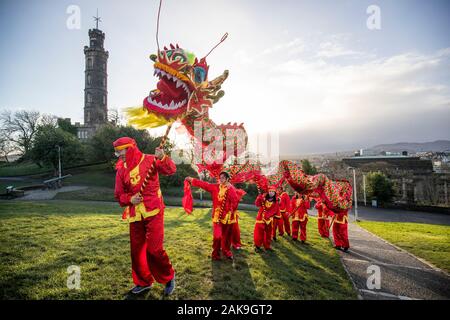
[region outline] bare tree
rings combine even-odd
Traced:
[[[424,202],[428,205],[438,205],[439,203],[439,179],[434,176],[425,177],[422,183],[422,194]]]
[[[10,111],[4,111],[0,116],[0,120],[2,128],[12,143],[15,143],[22,154],[27,154],[32,146],[32,141],[35,134],[38,128],[41,118],[40,113],[36,111],[21,110],[21,111],[12,112]]]
[[[8,135],[5,130],[0,129],[0,157],[4,158],[6,162],[10,162],[8,157],[12,152],[17,151],[17,147],[15,143],[11,141]]]

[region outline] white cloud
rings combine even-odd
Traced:
[[[317,54],[318,57],[329,58],[331,58],[345,56],[362,55],[362,52],[356,51],[349,49],[345,48],[344,46],[337,42],[328,41],[320,44],[318,53]]]

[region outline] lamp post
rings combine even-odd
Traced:
[[[351,170],[353,170],[353,182],[354,190],[355,208],[355,221],[359,221],[358,218],[358,212],[357,197],[356,180],[356,175],[355,168],[353,167],[349,167],[346,169]]]
[[[59,177],[60,179],[62,175],[61,164],[61,148],[58,144],[57,148],[58,146],[58,156],[59,172]]]
[[[364,194],[363,192],[364,198],[364,205],[367,206],[366,199],[366,177],[364,173],[363,175],[363,190]]]

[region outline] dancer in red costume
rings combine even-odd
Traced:
[[[233,255],[230,249],[233,235],[233,225],[236,224],[236,210],[240,199],[235,187],[229,182],[230,177],[227,172],[221,172],[219,176],[220,183],[210,183],[190,177],[185,178],[193,185],[191,186],[199,187],[206,191],[211,193],[213,204],[212,214],[213,230],[213,243],[212,260],[221,260],[220,251],[229,259],[233,259]]]
[[[307,211],[310,207],[310,203],[308,198],[304,195],[300,195],[296,192],[293,197],[291,202],[292,230],[292,238],[294,241],[298,241],[298,233],[300,228],[300,239],[302,243],[305,243],[307,236],[306,227],[308,220],[308,215]]]
[[[254,231],[254,242],[256,251],[261,251],[261,247],[263,245],[266,250],[270,251],[272,250],[271,246],[273,217],[279,214],[279,205],[277,200],[276,191],[276,187],[270,186],[267,194],[260,194],[255,201],[255,205],[260,208],[257,215],[256,220]]]
[[[277,241],[276,234],[276,233],[278,229],[281,234],[280,228],[279,230],[280,223],[282,223],[283,222],[280,207],[280,198],[279,196],[280,192],[280,188],[279,188],[275,191],[277,192],[276,197],[276,201],[278,204],[278,208],[279,206],[277,213],[273,216],[272,223],[272,240]]]
[[[232,247],[236,250],[241,250],[242,246],[240,234],[239,219],[239,211],[238,213],[237,208],[238,202],[235,209],[236,223],[232,225],[232,234],[231,243]],[[239,202],[240,200],[246,193],[244,190],[236,188],[236,191],[238,196]]]
[[[346,210],[342,210],[340,211],[334,210],[330,212],[333,216],[332,223],[333,232],[333,236],[335,248],[347,252],[350,247],[348,237],[348,209]]]
[[[133,281],[136,286],[130,291],[135,294],[149,289],[155,280],[159,283],[165,284],[164,294],[168,295],[172,293],[175,287],[175,272],[163,246],[164,232],[164,204],[159,183],[159,174],[170,175],[176,173],[176,167],[173,161],[158,147],[155,151],[155,155],[143,154],[138,148],[134,139],[126,137],[122,137],[113,142],[116,154],[119,158],[116,168],[115,191],[115,197],[121,206],[125,208],[122,218],[130,222],[130,239]]]
[[[291,232],[289,216],[290,212],[290,206],[291,200],[287,192],[284,191],[282,186],[279,189],[279,199],[280,217],[277,224],[275,218],[274,221],[273,237],[276,241],[276,231],[278,228],[278,235],[283,236],[285,231],[290,237]]]
[[[329,231],[330,225],[329,220],[328,218],[330,214],[329,213],[330,210],[327,208],[325,203],[320,199],[316,203],[315,207],[317,210],[318,230],[321,237],[328,238],[329,236]]]

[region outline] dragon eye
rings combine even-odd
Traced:
[[[195,67],[194,70],[194,79],[196,83],[200,83],[204,81],[205,81],[206,76],[206,72],[204,68],[200,67]]]
[[[173,55],[172,61],[173,60],[177,60],[181,62],[186,62],[187,60],[186,56],[182,53],[178,52],[175,52]]]

